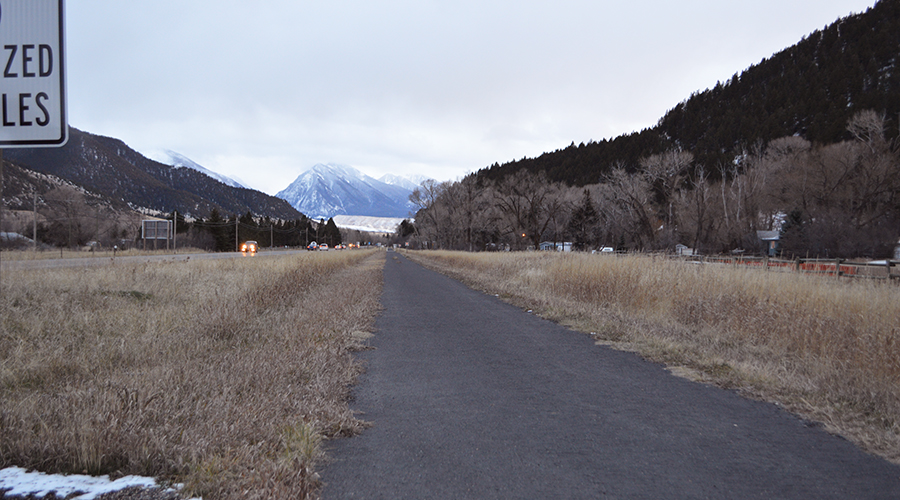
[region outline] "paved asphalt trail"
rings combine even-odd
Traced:
[[[795,498],[799,499],[900,498],[900,467],[861,452],[856,447],[769,404],[747,400],[725,390],[686,381],[630,353],[595,346],[589,338],[529,314],[388,252],[382,301],[384,312],[377,322],[371,350],[360,353],[368,368],[354,392],[353,408],[375,425],[357,437],[332,441],[328,448],[334,459],[323,469],[324,499],[603,498]]]

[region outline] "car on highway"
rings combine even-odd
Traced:
[[[327,251],[329,248],[327,244],[323,243],[324,244],[319,245],[318,249],[323,251]]]
[[[258,243],[252,240],[248,240],[242,244],[241,249],[241,253],[256,253],[258,250]]]
[[[309,243],[306,250],[313,251],[318,249],[318,246],[317,242],[313,241]]]

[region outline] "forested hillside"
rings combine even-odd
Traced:
[[[781,137],[797,135],[815,143],[832,143],[852,138],[845,128],[851,117],[861,110],[873,110],[888,116],[887,136],[897,137],[900,114],[900,35],[900,0],[882,0],[863,14],[848,17],[810,35],[795,45],[702,92],[696,93],[667,112],[653,128],[607,140],[575,145],[539,156],[494,165],[478,172],[481,177],[495,180],[522,169],[545,172],[551,180],[579,186],[600,182],[615,166],[623,166],[630,172],[637,171],[641,158],[673,149],[688,151],[695,156],[694,165],[716,177],[722,164],[728,164],[755,145]]]
[[[696,93],[665,114],[653,128],[599,142],[575,145],[534,158],[493,165],[455,183],[426,183],[411,197],[418,207],[413,234],[422,246],[465,249],[536,248],[543,242],[571,241],[578,250],[607,246],[622,250],[674,250],[679,243],[702,253],[760,253],[771,248],[760,238],[777,235],[777,251],[786,256],[855,257],[891,257],[900,237],[900,67],[900,0],[883,0],[863,14],[845,18],[704,92]]]

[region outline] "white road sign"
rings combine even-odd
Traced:
[[[68,138],[66,110],[64,24],[64,0],[0,0],[0,78],[0,144],[0,148],[29,147],[61,147]]]

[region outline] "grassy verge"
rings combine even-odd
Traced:
[[[66,259],[107,258],[116,257],[164,255],[177,253],[182,254],[209,253],[207,251],[189,247],[173,249],[144,250],[137,248],[115,251],[105,248],[93,251],[64,249],[34,251],[30,250],[3,250],[0,254],[0,260],[8,262],[19,261]]]
[[[314,469],[321,456],[320,440],[331,436],[352,435],[366,425],[354,417],[347,405],[349,387],[361,369],[351,354],[360,347],[360,333],[370,329],[379,306],[383,254],[361,251],[299,254],[270,259],[232,259],[170,263],[117,264],[106,268],[4,271],[0,312],[0,467],[15,465],[46,471],[120,475],[141,474],[185,483],[187,493],[212,498],[306,498],[316,494],[317,478]]]
[[[742,391],[749,395],[778,403],[803,417],[823,423],[829,431],[841,434],[871,452],[900,464],[900,287],[880,282],[842,281],[837,278],[778,273],[716,265],[700,265],[650,257],[544,253],[497,253],[411,252],[411,258],[560,323],[595,336],[598,342],[637,352],[654,361],[667,363],[676,374]]]

